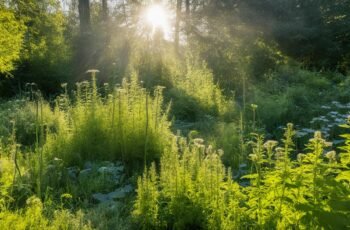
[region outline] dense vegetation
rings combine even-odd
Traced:
[[[258,0],[254,1],[196,0],[150,1],[74,0],[0,0],[0,229],[345,229],[350,228],[350,13],[350,0],[319,1],[309,0]]]

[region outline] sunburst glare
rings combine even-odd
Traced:
[[[156,30],[160,30],[164,35],[164,37],[166,37],[170,36],[171,31],[170,18],[171,13],[163,6],[161,5],[152,5],[148,7],[146,11],[145,18],[148,24],[151,26],[153,35]]]

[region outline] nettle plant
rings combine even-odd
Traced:
[[[293,149],[293,137],[295,134],[292,124],[288,124],[282,142],[283,146],[272,148],[277,145],[275,142],[267,141],[263,148],[261,136],[257,139],[251,159],[255,168],[256,173],[244,176],[251,179],[251,185],[244,189],[248,196],[248,209],[249,217],[255,220],[254,223],[263,228],[316,228],[337,229],[346,227],[348,224],[347,220],[350,214],[349,201],[349,185],[343,177],[350,171],[339,162],[343,161],[344,155],[337,156],[336,151],[325,151],[331,146],[330,142],[325,141],[319,131],[315,132],[314,137],[309,140],[305,154],[298,154],[295,161],[291,156]]]
[[[315,132],[314,137],[309,140],[305,154],[296,154],[293,141],[296,133],[292,124],[288,124],[283,138],[280,145],[275,141],[269,140],[265,142],[263,136],[255,134],[252,144],[252,153],[248,156],[252,162],[252,172],[241,179],[250,180],[249,184],[241,185],[233,180],[231,170],[224,167],[221,161],[222,152],[214,150],[211,146],[205,147],[202,139],[194,139],[187,142],[182,138],[177,137],[172,146],[163,153],[158,174],[155,165],[145,170],[143,176],[138,179],[138,192],[133,214],[135,221],[146,229],[163,228],[173,228],[177,229],[192,228],[215,229],[240,229],[244,228],[281,229],[295,228],[300,229],[343,229],[349,226],[348,220],[350,216],[350,167],[349,135],[345,135],[347,145],[342,148],[344,152],[338,155],[335,151],[327,151],[331,143],[324,140],[320,132]]]
[[[138,179],[138,192],[133,213],[136,222],[145,229],[164,228],[184,229],[189,228],[196,229],[200,228],[205,229],[231,229],[234,227],[238,228],[245,217],[243,210],[245,208],[240,206],[244,196],[241,192],[237,183],[232,181],[232,173],[230,169],[226,169],[221,161],[222,150],[215,151],[211,146],[205,147],[202,139],[193,139],[188,143],[184,138],[176,137],[171,148],[166,149],[161,159],[159,173],[156,172],[155,165],[145,170],[143,176]]]
[[[95,75],[93,75],[91,82],[82,82],[78,84],[73,98],[68,96],[66,85],[63,85],[64,92],[56,101],[54,113],[59,114],[61,118],[56,132],[49,133],[44,148],[46,153],[52,158],[57,157],[62,159],[69,164],[81,164],[87,160],[122,160],[128,163],[141,163],[150,161],[159,158],[161,153],[165,146],[169,144],[171,139],[170,124],[167,117],[167,111],[163,107],[162,87],[156,87],[152,95],[139,85],[136,74],[134,74],[129,81],[124,79],[121,85],[114,86],[104,85],[104,97],[97,88]]]

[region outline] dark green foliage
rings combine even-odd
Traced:
[[[321,107],[331,103],[332,101],[343,100],[348,91],[343,87],[347,84],[347,80],[343,78],[337,83],[337,74],[314,72],[303,70],[297,67],[282,66],[277,72],[264,75],[264,81],[262,82],[252,90],[252,96],[254,102],[259,105],[258,112],[258,117],[270,132],[274,130],[283,123],[290,122],[296,123],[299,125],[307,125],[310,120],[321,113]],[[309,108],[306,110],[303,108]],[[331,80],[333,77],[334,81]]]

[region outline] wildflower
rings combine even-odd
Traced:
[[[268,150],[272,150],[276,145],[277,147],[278,142],[273,140],[269,140],[264,143],[264,147]]]
[[[256,162],[258,160],[258,156],[255,154],[249,154],[250,159],[254,162]]]
[[[314,137],[309,140],[312,142],[318,142],[323,141],[322,137],[322,133],[319,131],[315,131],[314,136]]]
[[[219,157],[222,157],[224,153],[225,152],[221,149],[218,149],[218,153]]]
[[[42,208],[42,204],[41,200],[37,197],[36,196],[32,196],[26,200],[26,204],[31,207],[37,207]]]
[[[318,139],[316,140],[322,139],[322,133],[320,131],[316,131],[314,134],[314,139]]]
[[[209,145],[206,149],[206,154],[211,154],[213,149],[212,145]]]
[[[336,161],[336,152],[334,151],[330,151],[326,153],[325,156],[330,162],[332,162]]]
[[[283,159],[284,155],[284,149],[280,147],[277,147],[275,151],[276,151],[276,159]]]
[[[256,110],[258,107],[259,106],[255,104],[251,104],[251,108],[254,110]]]
[[[197,138],[193,139],[194,144],[197,145],[202,145],[204,142],[204,140],[200,138]]]
[[[305,159],[306,155],[302,153],[300,153],[297,155],[297,159],[299,163],[303,163],[301,162]]]
[[[96,69],[89,69],[91,70],[87,70],[86,73],[99,73],[100,71]]]

